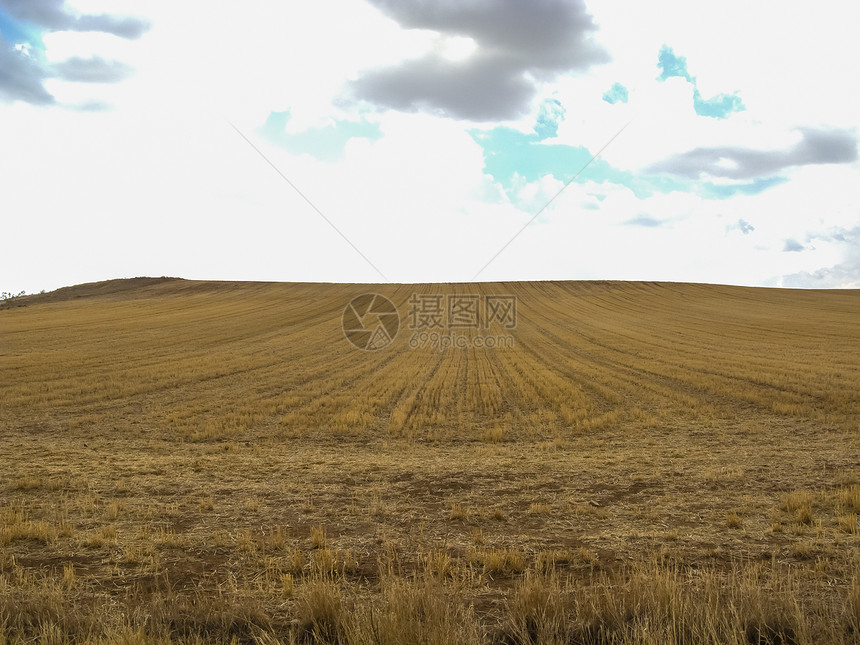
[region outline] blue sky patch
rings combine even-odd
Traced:
[[[351,138],[364,138],[372,141],[383,137],[379,125],[365,121],[337,121],[324,127],[313,128],[297,133],[286,133],[285,128],[290,118],[290,111],[271,112],[262,130],[262,134],[269,140],[296,154],[308,154],[321,161],[328,162],[335,161],[341,158],[346,144]]]
[[[526,133],[507,127],[497,127],[490,130],[473,130],[469,133],[484,150],[484,171],[492,176],[501,186],[511,201],[517,202],[516,196],[524,182],[534,182],[548,175],[567,184],[591,160],[592,154],[586,147],[546,142],[557,134],[559,122],[563,119],[565,110],[557,100],[553,99],[541,106],[533,133]],[[601,159],[595,159],[576,179],[577,183],[595,182],[621,185],[630,189],[637,198],[646,198],[656,194],[666,194],[676,191],[694,193],[707,200],[723,200],[739,195],[756,195],[788,181],[785,177],[759,178],[746,183],[724,184],[697,181],[663,174],[637,173],[616,168]],[[630,221],[631,225],[647,225],[644,221]],[[678,72],[679,64],[673,68]]]
[[[32,47],[40,49],[44,49],[44,45],[41,32],[35,27],[25,22],[17,21],[13,19],[0,7],[0,35],[9,45],[24,44],[28,44]]]
[[[687,67],[686,58],[681,56],[676,56],[672,48],[664,44],[659,53],[658,60],[658,66],[661,72],[659,80],[664,81],[671,77],[680,77],[685,79],[690,82],[695,84],[695,80],[688,72]]]
[[[759,178],[747,183],[741,184],[715,184],[710,182],[706,182],[701,185],[700,196],[707,199],[724,199],[732,197],[736,195],[757,195],[772,187],[786,183],[789,179],[782,177],[771,177],[767,178]]]
[[[716,118],[726,118],[731,113],[745,110],[742,100],[736,95],[720,94],[710,99],[703,99],[697,88],[694,93],[694,109],[698,115]]]
[[[746,110],[742,100],[735,94],[720,94],[709,99],[704,99],[698,89],[696,79],[688,73],[686,58],[675,54],[672,48],[663,44],[658,57],[658,67],[660,71],[659,80],[664,81],[672,77],[680,77],[686,79],[694,88],[694,110],[699,115],[714,118],[727,118],[731,113]]]
[[[534,131],[540,140],[551,138],[557,136],[558,125],[564,118],[565,111],[560,101],[556,99],[548,99],[541,105]]]
[[[631,172],[618,169],[601,159],[596,159],[583,171],[594,155],[586,147],[552,143],[547,143],[546,139],[557,135],[558,123],[563,117],[564,109],[557,100],[553,99],[544,104],[540,110],[534,132],[526,133],[507,127],[497,127],[490,130],[470,130],[471,137],[484,149],[485,172],[490,174],[502,187],[513,202],[523,181],[533,182],[548,175],[566,183],[582,170],[576,181],[580,183],[592,182],[624,185],[631,189],[638,198],[647,197],[657,193],[666,193],[678,190],[689,191],[693,184],[688,180],[662,175],[635,175]]]
[[[608,90],[603,94],[602,99],[610,104],[614,104],[619,102],[624,103],[628,103],[629,95],[627,88],[623,85],[617,82]]]

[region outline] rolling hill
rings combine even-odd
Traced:
[[[458,642],[849,642],[860,625],[860,395],[860,293],[641,282],[561,282],[389,285],[203,282],[166,278],[140,278],[83,285],[5,302],[0,312],[0,436],[0,641],[39,637],[45,629],[75,639],[134,637],[147,641],[337,642]]]

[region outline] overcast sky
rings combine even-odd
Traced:
[[[816,2],[580,2],[573,0],[253,0],[218,5],[200,0],[0,0],[0,291],[29,292],[107,278],[168,275],[197,279],[380,282],[570,279],[666,280],[812,288],[860,287],[860,99],[855,68],[860,56],[860,5],[839,1]]]

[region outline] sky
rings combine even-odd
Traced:
[[[583,2],[575,0],[252,0],[215,6],[201,0],[0,0],[0,291],[31,293],[84,282],[145,275],[217,280],[404,282],[495,280],[656,280],[806,288],[860,288],[860,87],[855,80],[860,51],[860,4],[828,0],[811,5],[798,2]]]

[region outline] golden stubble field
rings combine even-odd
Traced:
[[[202,282],[166,279],[139,279],[87,285],[3,303],[0,325],[0,642],[251,643],[860,643],[860,292],[800,291],[666,283],[574,282],[408,285],[352,285]],[[411,348],[408,310],[413,294],[515,295],[518,313],[511,346],[490,348]],[[367,291],[386,295],[401,313],[401,331],[391,345],[373,353],[354,349],[341,330],[341,315],[350,299]]]

